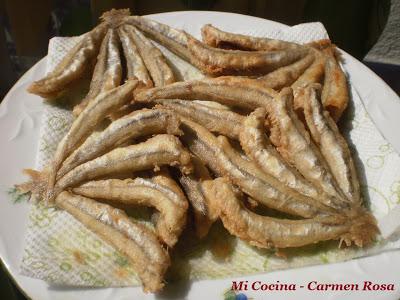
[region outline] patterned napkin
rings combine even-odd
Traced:
[[[127,286],[139,284],[135,271],[124,256],[105,243],[67,213],[35,204],[31,209],[24,253],[21,264],[21,273],[28,276],[45,280],[51,284],[83,286]],[[189,234],[184,234],[177,246],[171,254],[173,262],[168,277],[169,282],[181,279],[207,279],[258,273],[303,266],[336,262],[373,254],[390,249],[400,248],[400,240],[379,240],[372,248],[366,249],[349,248],[338,250],[336,244],[327,243],[322,246],[311,246],[293,251],[288,251],[289,259],[278,258],[272,251],[257,249],[229,235],[218,223],[203,242],[198,241]],[[352,101],[341,124],[352,149],[361,179],[364,198],[369,201],[373,214],[378,218],[385,217],[400,201],[400,157],[378,131],[365,110],[356,89],[351,86]],[[72,120],[71,111],[58,107],[46,105],[42,123],[36,168],[41,169],[49,162],[58,143],[71,125]],[[321,23],[309,23],[295,26],[285,30],[277,30],[274,26],[248,31],[241,31],[240,33],[284,39],[289,41],[306,42],[329,37]],[[51,70],[79,38],[53,38],[49,44],[48,62],[47,69]],[[198,71],[161,46],[162,50],[180,72],[182,79],[189,79],[203,77]],[[195,32],[198,28],[188,24],[174,24],[190,32]],[[391,226],[400,225],[400,219],[396,218]],[[142,218],[144,213],[137,213]]]

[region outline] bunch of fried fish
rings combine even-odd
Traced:
[[[192,212],[197,236],[204,237],[213,223],[219,218],[230,233],[256,247],[277,249],[302,246],[328,240],[337,240],[342,244],[363,247],[371,243],[378,233],[375,219],[363,206],[356,170],[349,148],[335,123],[345,109],[349,98],[346,78],[337,61],[334,46],[327,40],[305,45],[264,38],[259,38],[224,32],[209,25],[202,27],[203,42],[184,32],[140,16],[130,16],[128,10],[113,10],[104,14],[100,24],[84,36],[47,77],[33,83],[27,90],[48,99],[57,99],[85,75],[93,72],[88,94],[74,110],[76,118],[68,132],[59,144],[51,164],[41,172],[28,170],[31,181],[18,186],[21,190],[30,192],[47,203],[63,209],[128,257],[139,275],[145,291],[156,292],[164,286],[163,277],[170,263],[168,249],[174,247],[186,225],[188,213]],[[178,83],[170,64],[152,40],[162,45],[201,70],[207,78]],[[143,206],[156,208],[155,230],[151,230],[132,219],[122,210],[113,206]],[[169,173],[169,167],[175,167],[180,171]],[[265,208],[262,215],[258,210],[259,206]]]

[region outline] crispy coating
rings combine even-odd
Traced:
[[[348,208],[349,202],[344,195],[331,173],[327,164],[320,151],[311,139],[309,135],[293,110],[293,94],[291,88],[284,88],[271,106],[267,108],[271,127],[271,140],[281,155],[299,171],[307,180],[320,189],[330,197],[325,199],[330,206],[337,208]]]
[[[321,202],[305,196],[284,185],[280,179],[276,179],[268,174],[261,171],[255,163],[244,158],[231,146],[225,137],[219,135],[218,139],[223,155],[219,155],[220,164],[224,164],[224,169],[222,172],[225,176],[231,179],[233,183],[242,189],[245,193],[249,195],[254,199],[267,206],[294,215],[302,216],[307,218],[325,214],[332,213],[334,210],[323,204]]]
[[[182,123],[181,127],[184,133],[183,138],[184,144],[218,176],[226,176],[236,185],[252,198],[269,207],[294,215],[309,218],[321,214],[333,213],[332,209],[310,198],[304,196],[286,187],[276,179],[269,175],[264,173],[252,162],[243,158],[239,153],[232,148],[226,138],[221,135],[218,139],[205,128],[198,124],[187,119],[181,118]]]
[[[273,51],[254,51],[228,50],[216,48],[213,48],[188,35],[187,38],[188,46],[191,56],[191,63],[201,70],[205,74],[213,76],[230,75],[263,75],[284,66],[291,64],[307,55],[309,52],[308,48],[292,49]]]
[[[135,111],[130,114],[116,120],[101,132],[94,132],[75,150],[65,160],[57,173],[57,180],[68,172],[79,165],[97,157],[115,148],[120,146],[131,139],[147,135],[164,133],[175,134],[179,134],[179,121],[172,111],[161,109],[144,109]]]
[[[314,85],[306,88],[305,94],[304,111],[305,119],[312,138],[319,148],[339,186],[349,200],[357,206],[361,205],[359,182],[354,163],[352,159],[350,151],[345,139],[340,133],[336,124],[328,112],[323,110],[319,95],[320,89],[320,85]]]
[[[130,103],[124,105],[115,111],[114,111],[109,115],[106,118],[112,122],[118,119],[128,115],[137,110],[143,109],[145,107],[142,105],[143,104],[130,102]],[[141,85],[139,84],[138,88],[141,88]]]
[[[108,27],[115,29],[119,27],[125,23],[125,19],[130,15],[130,10],[128,9],[112,9],[110,10],[105,12],[100,16],[100,20],[108,25]]]
[[[208,200],[205,196],[202,184],[203,180],[210,180],[211,176],[208,170],[201,160],[194,156],[193,155],[192,160],[194,167],[193,173],[189,174],[181,174],[179,180],[184,190],[191,205],[194,214],[195,228],[196,234],[198,238],[202,238],[207,235],[211,226],[218,218],[218,213],[215,208]]]
[[[122,46],[124,55],[126,59],[127,73],[127,79],[135,77],[144,84],[144,87],[148,88],[153,86],[153,82],[150,77],[149,73],[137,47],[126,25],[125,25],[118,28],[118,33]]]
[[[145,226],[131,220],[123,211],[82,196],[75,195],[64,190],[55,200],[57,206],[66,211],[88,228],[127,257],[132,264],[142,282],[144,291],[147,292],[156,292],[162,289],[164,285],[163,280],[164,275],[170,264],[170,259],[167,252],[158,241],[156,236],[148,229]]]
[[[146,38],[142,33],[133,26],[126,25],[125,28],[130,37],[134,42],[142,59],[150,74],[155,86],[158,87],[166,85],[175,82],[175,78],[174,74],[172,70],[169,66],[163,54],[157,47],[153,45],[151,41]]]
[[[307,43],[306,45],[314,48],[319,50],[323,50],[332,46],[332,43],[330,39],[320,39],[322,40],[317,40]]]
[[[274,51],[279,50],[296,49],[300,49],[303,47],[298,44],[275,39],[271,39],[263,37],[256,37],[245,35],[232,33],[223,31],[215,27],[210,24],[205,24],[201,29],[202,38],[203,42],[212,47],[220,48],[224,49],[243,50],[251,51],[252,50]]]
[[[161,240],[170,247],[174,246],[186,224],[186,215],[188,207],[188,203],[182,191],[176,183],[167,174],[158,174],[151,178],[140,178],[120,180],[116,179],[101,180],[88,182],[72,189],[73,193],[92,198],[106,199],[110,202],[122,203],[128,205],[141,205],[155,208],[160,212],[156,222],[156,231]]]
[[[57,171],[66,157],[89,136],[99,123],[110,113],[130,100],[133,90],[138,84],[138,80],[129,80],[124,85],[102,93],[97,96],[82,112],[74,121],[68,132],[58,145],[54,155],[49,174],[48,195],[46,200],[52,199],[51,192],[55,183]]]
[[[130,24],[135,26],[142,31],[148,35],[153,39],[166,47],[180,57],[186,61],[190,62],[190,54],[187,48],[187,35],[181,30],[176,29],[169,26],[150,19],[145,17],[137,16],[130,16],[125,20],[126,24]]]
[[[287,87],[294,83],[304,72],[313,62],[315,58],[314,54],[310,53],[301,59],[287,66],[281,67],[274,71],[270,73],[258,78],[258,80],[268,87],[276,90],[280,90],[284,87]]]
[[[272,176],[287,186],[306,196],[316,199],[321,198],[321,193],[300,174],[293,168],[285,162],[285,161],[272,145],[265,132],[265,116],[266,112],[264,108],[258,108],[243,120],[242,130],[239,134],[241,146],[249,157],[266,173]]]
[[[313,62],[304,72],[291,86],[293,90],[295,95],[294,106],[295,111],[300,115],[302,114],[304,98],[303,91],[304,91],[304,87],[310,84],[317,83],[321,83],[324,79],[325,70],[326,56],[321,51],[315,50],[311,51],[315,57]]]
[[[354,242],[360,246],[370,243],[376,231],[376,226],[374,221],[369,215],[365,215],[359,218],[353,220],[339,215],[302,220],[296,220],[280,219],[258,215],[247,209],[227,181],[222,178],[218,178],[213,181],[207,181],[203,182],[206,191],[206,195],[211,201],[217,205],[220,212],[220,217],[225,227],[232,234],[248,242],[252,245],[262,248],[269,248],[274,247],[278,248],[297,247],[333,239],[342,240],[349,244]],[[373,231],[372,236],[367,230]],[[362,226],[368,227],[363,229]]]
[[[223,110],[227,110],[231,111],[231,108],[228,106],[214,101],[200,100],[195,100],[192,102],[207,106],[211,108],[219,109]]]
[[[39,171],[32,169],[23,169],[23,173],[29,177],[29,180],[21,184],[14,185],[15,187],[20,193],[25,194],[30,193],[30,201],[37,202],[41,201],[46,194],[47,189],[48,171],[45,167],[45,170]]]
[[[106,175],[127,172],[132,172],[157,168],[163,165],[178,165],[184,173],[190,173],[192,168],[190,158],[190,154],[185,150],[177,137],[165,134],[160,134],[149,139],[145,142],[125,147],[117,148],[95,159],[80,165],[62,177],[56,184],[54,190],[54,194],[56,195],[66,188],[77,185],[82,182]]]
[[[348,104],[349,100],[349,94],[347,80],[345,75],[335,57],[335,47],[331,47],[324,50],[327,55],[325,66],[325,76],[322,93],[322,103],[324,107],[330,114],[333,119],[337,122],[346,108]]]
[[[202,125],[212,132],[221,134],[233,138],[237,139],[242,126],[240,125],[244,117],[230,110],[213,107],[208,104],[199,103],[199,102],[176,99],[156,99],[154,102],[172,110],[177,113]]]
[[[38,81],[33,82],[28,88],[27,91],[47,99],[53,99],[58,97],[64,93],[70,86],[78,80],[90,69],[92,60],[94,60],[98,52],[102,40],[106,32],[106,27],[103,23],[84,35],[78,44],[69,51],[55,68],[55,69],[43,78]]]
[[[74,116],[78,116],[89,103],[91,101],[101,93],[113,89],[121,84],[122,74],[122,69],[119,48],[119,41],[117,33],[114,29],[108,29],[107,33],[102,42],[97,60],[93,73],[88,94],[86,96],[81,102],[81,103],[74,107],[73,112]]]
[[[225,76],[227,77],[211,78],[183,82],[179,82],[160,88],[154,88],[147,90],[134,92],[134,100],[140,102],[150,102],[156,99],[177,99],[196,100],[200,99],[218,102],[222,104],[253,110],[259,107],[264,107],[268,105],[277,94],[277,92],[264,86],[256,80],[245,78],[240,78],[232,76]]]
[[[315,50],[310,52],[315,56],[315,60],[313,62],[297,80],[293,83],[291,87],[295,90],[298,88],[304,87],[310,84],[315,83],[320,83],[323,79],[324,75],[324,71],[326,56],[320,51]]]

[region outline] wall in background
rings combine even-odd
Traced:
[[[382,63],[400,65],[400,0],[391,0],[391,6],[390,11],[386,25],[376,44],[374,45],[365,58],[366,61]]]

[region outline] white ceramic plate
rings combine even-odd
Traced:
[[[231,287],[233,280],[259,281],[273,283],[277,281],[305,286],[311,281],[330,283],[357,283],[361,284],[365,281],[396,284],[396,290],[392,292],[348,292],[344,291],[326,292],[309,291],[305,288],[300,288],[296,291],[277,291],[273,292],[257,291],[243,291],[251,299],[364,299],[368,297],[372,299],[400,299],[400,251],[387,252],[376,256],[341,263],[274,272],[266,274],[219,280],[205,280],[174,286],[169,285],[164,293],[158,296],[143,294],[140,287],[131,288],[84,289],[51,287],[43,281],[21,276],[18,269],[22,252],[28,217],[29,206],[26,202],[14,203],[7,191],[16,183],[21,182],[25,179],[21,173],[22,168],[34,167],[38,141],[40,120],[43,109],[42,101],[39,97],[29,94],[25,90],[29,83],[42,77],[45,72],[46,62],[45,57],[23,76],[10,91],[0,106],[0,257],[7,269],[18,285],[30,298],[43,300],[72,299],[180,299],[224,299],[224,292]],[[350,76],[350,80],[359,92],[370,115],[385,138],[400,152],[400,137],[397,132],[400,127],[400,102],[398,97],[387,85],[365,66],[344,52],[345,67]],[[262,19],[242,15],[212,12],[176,12],[152,15],[152,18],[175,27],[180,27],[184,24],[194,25],[199,29],[203,24],[211,23],[223,29],[233,31],[270,26],[283,29],[286,25]]]

